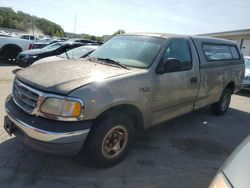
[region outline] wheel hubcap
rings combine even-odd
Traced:
[[[107,158],[112,158],[120,154],[124,149],[127,144],[128,138],[128,134],[127,129],[123,126],[119,125],[112,128],[105,136],[102,143],[102,151],[103,155]]]

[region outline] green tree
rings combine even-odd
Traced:
[[[125,34],[125,31],[123,30],[119,30],[117,31],[112,35]]]
[[[90,40],[92,40],[96,41],[97,40],[96,36],[92,35],[90,36]]]
[[[21,11],[16,12],[12,9],[8,7],[0,7],[0,27],[3,27],[17,29],[25,31],[29,31],[33,29],[33,28],[37,28],[42,32],[47,35],[52,35],[50,36],[56,35],[61,36],[65,36],[64,30],[63,30],[61,26],[48,20],[43,18],[39,18],[35,16],[32,16],[28,14]]]
[[[0,25],[2,25],[4,20],[4,17],[0,15]]]

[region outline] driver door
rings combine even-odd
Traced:
[[[161,74],[153,73],[152,78],[152,125],[161,123],[167,120],[192,111],[195,100],[198,92],[199,80],[198,76],[199,72],[199,63],[197,58],[192,58],[192,52],[191,43],[190,39],[183,38],[177,39],[171,39],[169,44],[166,49],[160,61],[159,65],[162,66],[167,59],[172,58],[178,59],[181,63],[181,69],[175,72],[165,72]]]

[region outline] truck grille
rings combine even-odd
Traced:
[[[25,111],[29,113],[32,113],[37,105],[38,99],[39,99],[39,95],[31,90],[28,86],[26,86],[17,80],[14,81],[13,90],[13,98],[16,104]]]

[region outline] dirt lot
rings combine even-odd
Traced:
[[[95,187],[153,187],[206,188],[218,169],[233,150],[250,132],[250,92],[242,92],[232,97],[232,102],[229,110],[226,115],[219,117],[214,116],[210,114],[209,108],[205,108],[193,113],[178,118],[146,131],[137,135],[135,144],[132,150],[124,161],[118,165],[114,167],[106,169],[98,169],[91,167],[82,155],[66,157],[62,157],[47,155],[28,148],[13,137],[9,137],[5,132],[3,128],[4,106],[5,97],[10,93],[13,76],[13,72],[19,67],[11,66],[0,66],[0,175],[0,187]]]

